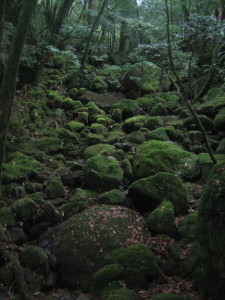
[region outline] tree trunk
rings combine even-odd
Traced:
[[[81,61],[81,65],[80,69],[81,71],[84,67],[85,63],[87,59],[88,53],[90,46],[91,41],[95,30],[99,23],[99,21],[103,13],[105,8],[107,5],[109,0],[104,0],[104,1],[99,11],[97,16],[96,16],[95,20],[92,25],[91,30],[87,39],[87,43],[86,43],[83,55]]]
[[[0,61],[1,59],[2,48],[3,36],[3,28],[4,24],[5,10],[5,0],[0,0]]]
[[[18,71],[23,48],[25,43],[25,40],[31,20],[32,14],[36,6],[37,0],[23,0],[22,8],[21,10],[19,19],[15,34],[9,55],[8,61],[3,77],[2,84],[0,92],[0,186],[2,181],[2,165],[4,158],[6,138],[10,119],[11,112],[13,104],[15,91],[16,87],[16,80]]]
[[[122,21],[121,23],[120,30],[120,37],[119,48],[119,52],[123,54],[125,52],[127,39],[126,31],[127,25],[126,26],[126,21]]]
[[[63,24],[65,19],[67,16],[74,1],[75,0],[64,0],[61,5],[58,12],[56,17],[52,25],[52,31],[51,29],[52,34],[58,34]]]

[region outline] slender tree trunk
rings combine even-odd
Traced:
[[[121,23],[120,30],[120,37],[119,48],[119,52],[123,54],[126,48],[127,37],[126,32],[127,24],[126,26],[126,21],[122,21]]]
[[[195,120],[196,124],[201,132],[208,152],[214,164],[218,163],[217,162],[217,161],[214,154],[212,149],[209,143],[209,141],[203,125],[198,115],[193,108],[189,99],[188,94],[185,87],[182,82],[176,70],[173,59],[172,52],[171,42],[170,29],[170,22],[169,18],[170,18],[168,3],[168,0],[165,0],[165,4],[167,21],[167,30],[168,50],[168,54],[172,71],[178,83],[178,84],[181,89],[181,94],[183,99],[193,118]]]
[[[0,61],[1,59],[2,48],[3,36],[3,28],[4,24],[5,12],[5,0],[0,0]]]
[[[92,25],[91,30],[87,39],[87,43],[86,43],[83,55],[81,61],[81,65],[80,69],[81,71],[84,67],[85,63],[87,59],[88,53],[90,47],[91,41],[93,37],[94,32],[97,27],[99,23],[99,21],[103,13],[105,8],[107,5],[109,0],[104,0],[100,9],[97,16],[96,16],[95,20]]]
[[[23,48],[25,43],[25,39],[28,31],[31,20],[32,14],[36,6],[37,0],[23,0],[22,7],[15,35],[12,43],[11,50],[9,54],[8,62],[3,76],[2,84],[0,92],[0,186],[2,181],[2,165],[4,158],[6,138],[10,119],[11,112],[13,104],[15,91],[16,87],[16,80],[18,71]]]
[[[64,0],[62,3],[62,4],[59,9],[56,17],[55,20],[52,25],[52,30],[50,31],[54,34],[58,34],[63,24],[65,19],[67,16],[74,1],[75,0]]]

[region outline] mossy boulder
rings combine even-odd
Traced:
[[[150,232],[154,233],[155,234],[165,234],[169,236],[173,236],[176,232],[175,217],[173,206],[171,202],[167,201],[163,201],[160,205],[149,214],[146,221]]]
[[[118,143],[119,142],[124,139],[125,135],[123,131],[121,130],[113,130],[109,132],[108,136],[105,140],[105,143],[112,144]]]
[[[119,109],[121,114],[122,119],[124,120],[131,117],[139,115],[142,113],[142,109],[141,108],[135,100],[127,99],[123,99],[118,102],[118,103],[113,106],[114,110]],[[114,112],[112,112],[112,117],[116,120],[114,121],[118,121],[119,117],[114,118]]]
[[[217,114],[214,119],[215,129],[218,131],[216,132],[224,131],[225,125],[225,108],[224,108],[220,110]]]
[[[117,249],[105,256],[105,262],[111,264],[115,263],[119,264],[123,266],[125,270],[124,280],[126,284],[129,288],[137,288],[141,289],[142,288],[147,287],[147,283],[152,281],[153,278],[157,277],[159,271],[155,256],[152,252],[146,245],[142,244],[138,244],[131,247]]]
[[[60,178],[58,177],[54,177],[49,183],[45,190],[45,192],[50,199],[55,199],[59,197],[65,198],[65,193],[64,186]]]
[[[199,157],[199,162],[201,173],[201,180],[202,182],[206,182],[207,179],[214,165],[214,164],[209,154],[207,153],[203,153],[203,152],[198,155]],[[225,160],[225,155],[223,154],[215,154],[215,156],[218,162]]]
[[[209,117],[215,117],[215,116],[219,111],[221,109],[225,107],[225,96],[218,96],[220,97],[215,97],[210,99],[206,101],[202,104],[200,106],[199,105],[197,110],[199,114],[205,115]]]
[[[47,154],[54,154],[60,152],[63,148],[62,140],[59,138],[55,136],[42,136],[44,137],[37,138],[33,141],[32,142],[34,147],[39,150],[44,152]]]
[[[96,272],[93,278],[92,285],[93,290],[96,291],[100,290],[101,289],[108,284],[113,281],[119,280],[123,279],[125,270],[123,266],[119,264],[110,264],[103,267]]]
[[[130,118],[128,118],[124,121],[123,125],[123,129],[126,133],[130,133],[143,127],[144,127],[148,120],[148,116],[142,115],[137,115]]]
[[[89,158],[99,154],[108,153],[112,155],[113,151],[115,151],[115,147],[113,145],[107,144],[95,144],[97,145],[92,145],[86,148],[86,150],[84,152],[84,159],[87,160]]]
[[[150,113],[151,116],[165,116],[169,113],[168,112],[164,104],[160,103],[158,103],[154,105],[151,110]]]
[[[197,211],[196,211],[185,216],[183,220],[181,222],[178,229],[179,234],[182,236],[185,241],[190,242],[196,240],[197,234],[197,221],[198,215]]]
[[[150,211],[154,209],[164,201],[170,201],[173,205],[176,214],[182,214],[186,212],[187,208],[187,195],[185,186],[182,182],[176,175],[166,172],[160,172],[155,175],[145,178],[141,178],[134,182],[129,186],[129,196],[133,199],[135,208],[141,212],[145,212]]]
[[[133,292],[127,288],[121,288],[113,289],[113,287],[109,287],[108,292],[108,296],[102,299],[109,300],[137,300],[137,299]]]
[[[125,90],[129,91],[133,89],[133,90],[140,91],[140,94],[144,93],[153,92],[157,91],[159,89],[161,72],[160,68],[154,64],[150,62],[144,61],[130,66],[125,75],[124,82],[123,80]]]
[[[62,108],[66,110],[72,110],[77,108],[77,104],[76,101],[75,101],[69,97],[66,97],[62,102]],[[79,101],[78,103],[80,103]],[[82,104],[81,105],[82,107]]]
[[[87,145],[89,146],[91,145],[100,144],[104,142],[105,138],[103,135],[99,134],[91,133],[87,133],[85,136],[85,140]]]
[[[108,133],[108,131],[107,129],[104,125],[96,123],[92,123],[94,124],[91,124],[90,128],[90,132],[97,134],[100,134],[106,137],[107,137]]]
[[[167,133],[167,132],[166,128],[162,127],[158,127],[160,128],[157,128],[153,130],[151,130],[147,136],[147,139],[150,140],[154,140],[169,141],[170,139]]]
[[[83,123],[76,121],[71,121],[67,123],[65,127],[69,130],[73,132],[79,132],[83,130],[85,126]]]
[[[140,97],[135,100],[142,109],[143,110],[146,112],[149,112],[156,103],[157,102],[153,99],[149,97]]]
[[[117,159],[112,156],[107,156],[102,154],[98,154],[90,158],[86,161],[85,169],[85,173],[86,183],[91,187],[94,189],[101,190],[108,190],[114,188],[115,188],[120,184],[122,183],[123,175],[124,172],[121,168]]]
[[[13,227],[16,225],[15,217],[12,210],[10,210],[12,209],[8,207],[4,207],[0,209],[0,224],[3,225],[3,226],[8,228]]]
[[[26,267],[36,272],[45,276],[48,274],[49,270],[48,257],[45,251],[41,248],[37,246],[29,246],[23,250],[20,254],[19,259],[22,266]]]
[[[24,222],[29,220],[33,214],[37,211],[38,207],[38,206],[35,202],[35,201],[28,197],[27,197],[20,199],[13,202],[11,207],[13,212],[14,212],[19,220]]]
[[[191,180],[197,177],[199,173],[198,162],[198,157],[194,154],[186,151],[176,144],[162,141],[151,140],[144,143],[137,148],[137,150],[134,162],[134,172],[137,177],[146,177],[154,174],[160,172],[169,172],[188,180]]]
[[[150,236],[145,226],[144,219],[136,212],[125,207],[105,205],[94,206],[78,214],[73,216],[60,225],[54,228],[53,232],[49,233],[49,242],[52,246],[52,250],[58,261],[57,269],[60,277],[60,282],[66,286],[72,288],[81,288],[84,290],[90,288],[90,281],[93,275],[99,268],[103,266],[103,259],[105,255],[119,248],[133,245],[142,241]],[[143,264],[143,268],[150,269],[149,265]],[[43,236],[44,240],[46,240],[46,236]],[[51,243],[53,236],[53,243]]]
[[[223,138],[220,142],[216,150],[216,153],[221,154],[225,154],[225,138]]]
[[[153,116],[149,117],[146,124],[145,125],[146,128],[150,130],[153,130],[157,128],[165,126],[164,125],[164,123],[160,116]]]
[[[99,203],[103,204],[107,204],[116,205],[116,204],[120,205],[124,205],[126,200],[126,196],[125,193],[117,189],[115,189],[104,193],[99,196],[98,201]]]
[[[63,98],[58,91],[49,91],[47,94],[47,96],[49,100],[48,99],[48,104],[50,107],[57,108],[61,107],[62,105]]]
[[[34,177],[39,173],[40,173],[42,166],[37,160],[30,156],[23,154],[19,152],[16,152],[13,157],[10,161],[3,164],[3,183],[18,182],[20,182],[24,180],[29,178],[30,179]]]
[[[224,213],[225,207],[224,197],[225,189],[225,163],[223,162],[214,166],[211,173],[206,186],[201,195],[198,213],[198,235],[202,260],[203,268],[205,272],[205,284],[202,288],[205,292],[207,296],[217,299],[222,299],[225,293],[225,278],[224,274],[225,264],[225,255],[224,251],[225,245],[224,227],[225,221],[225,217]]]
[[[104,78],[100,77],[101,76],[97,76],[95,77],[94,77],[91,83],[90,88],[92,90],[98,92],[106,92],[108,88],[108,84],[105,82]]]

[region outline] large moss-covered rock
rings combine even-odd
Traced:
[[[76,121],[71,121],[66,124],[66,128],[72,131],[73,132],[79,132],[83,130],[85,126],[83,123]]]
[[[225,235],[224,231],[225,221],[225,203],[224,199],[225,189],[225,162],[215,165],[208,180],[207,184],[201,196],[199,205],[198,218],[198,234],[200,245],[203,268],[205,272],[205,279],[203,289],[209,298],[210,297],[217,299],[223,299],[225,292],[225,278],[224,274],[225,266],[225,254],[224,250],[225,246]]]
[[[108,144],[95,144],[97,145],[92,145],[86,148],[86,150],[84,152],[84,159],[87,160],[87,159],[99,154],[108,153],[112,154],[115,149],[116,148],[112,145]]]
[[[224,131],[225,125],[225,108],[221,109],[215,117],[214,120],[215,128],[218,132],[223,131]]]
[[[7,183],[15,181],[20,181],[24,180],[28,178],[31,178],[35,176],[41,171],[41,167],[42,165],[36,160],[34,158],[19,152],[16,152],[13,158],[8,162],[3,164],[3,183]]]
[[[197,236],[197,221],[198,215],[196,211],[185,216],[183,220],[181,222],[178,229],[179,234],[183,237],[186,242],[191,242],[195,240]]]
[[[130,288],[138,288],[140,289],[146,287],[148,282],[158,275],[159,271],[155,256],[152,252],[146,245],[142,244],[139,244],[125,248],[122,248],[115,250],[107,255],[106,255],[105,259],[106,263],[117,263],[123,266],[125,270],[124,278],[126,285]]]
[[[173,236],[176,232],[175,217],[173,206],[171,202],[167,201],[163,201],[159,206],[148,215],[147,220],[147,225],[150,231],[151,232],[155,234],[165,234],[169,236]]]
[[[143,62],[137,63],[133,65],[131,65],[125,75],[124,81],[124,85],[125,89],[129,91],[133,89],[133,90],[140,91],[140,95],[142,93],[154,92],[158,90],[160,85],[160,81],[161,71],[159,67],[158,67],[154,64],[150,62],[145,61]]]
[[[201,114],[206,115],[210,117],[214,117],[219,111],[220,109],[225,107],[225,96],[220,96],[218,97],[212,98],[206,101],[198,107],[197,111]]]
[[[156,208],[161,202],[166,201],[170,201],[173,205],[176,214],[181,214],[186,212],[187,206],[187,196],[186,189],[184,185],[180,179],[176,175],[166,172],[160,172],[155,175],[146,178],[142,178],[132,183],[129,187],[129,194],[132,198],[135,206],[138,211],[143,212],[150,211]]]
[[[124,205],[126,200],[126,197],[125,192],[123,192],[117,189],[115,189],[104,193],[100,195],[98,199],[99,203],[103,204],[107,204],[116,205],[116,204],[120,205]]]
[[[99,154],[90,158],[86,161],[85,172],[86,181],[88,185],[94,189],[101,190],[108,190],[112,188],[116,188],[122,181],[123,177],[123,171],[118,162],[117,159],[112,156],[108,156],[100,154]]]
[[[137,177],[146,177],[154,174],[158,172],[169,172],[186,179],[190,180],[196,178],[199,172],[198,165],[198,159],[196,155],[192,153],[186,151],[176,144],[162,141],[151,140],[144,143],[137,148],[136,156],[134,162],[134,172]]]
[[[127,99],[123,99],[118,102],[118,103],[114,105],[114,110],[119,109],[121,114],[122,119],[124,120],[127,118],[128,118],[139,115],[142,113],[142,110],[138,103],[134,100]],[[118,115],[114,113],[116,112],[112,112],[112,115],[117,122],[120,117],[121,116],[116,116]],[[118,112],[119,114],[119,111]]]
[[[201,180],[202,182],[206,182],[207,179],[214,165],[214,164],[208,153],[203,153],[203,152],[199,154],[199,162],[201,173]],[[215,154],[215,156],[218,162],[225,160],[225,154]]]
[[[11,207],[14,213],[15,213],[19,220],[24,221],[28,221],[31,216],[37,211],[38,207],[38,206],[35,202],[35,201],[28,197],[17,200],[18,201],[13,202],[13,203]]]
[[[20,261],[23,266],[28,268],[36,272],[45,276],[48,274],[49,270],[48,258],[47,255],[43,249],[39,247],[35,246],[29,246],[23,250],[20,255],[19,258]]]
[[[52,250],[58,261],[57,269],[60,277],[60,282],[65,285],[72,288],[80,287],[84,289],[90,288],[90,281],[95,271],[103,266],[103,259],[105,255],[118,248],[130,246],[143,241],[149,237],[143,218],[136,212],[127,208],[118,206],[101,205],[92,207],[74,216],[55,228],[53,232],[48,233],[50,244],[53,236]],[[150,267],[144,265],[145,269]],[[46,243],[46,236],[43,241]]]
[[[59,197],[65,198],[65,192],[63,184],[60,178],[58,177],[54,177],[49,183],[46,189],[45,188],[45,192],[50,199],[55,199]]]

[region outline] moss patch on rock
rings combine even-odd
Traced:
[[[194,179],[199,174],[198,161],[198,157],[194,154],[186,151],[176,144],[171,143],[162,141],[151,140],[144,143],[137,148],[136,156],[134,162],[134,172],[137,177],[146,177],[154,174],[160,172],[169,172],[188,180]]]

